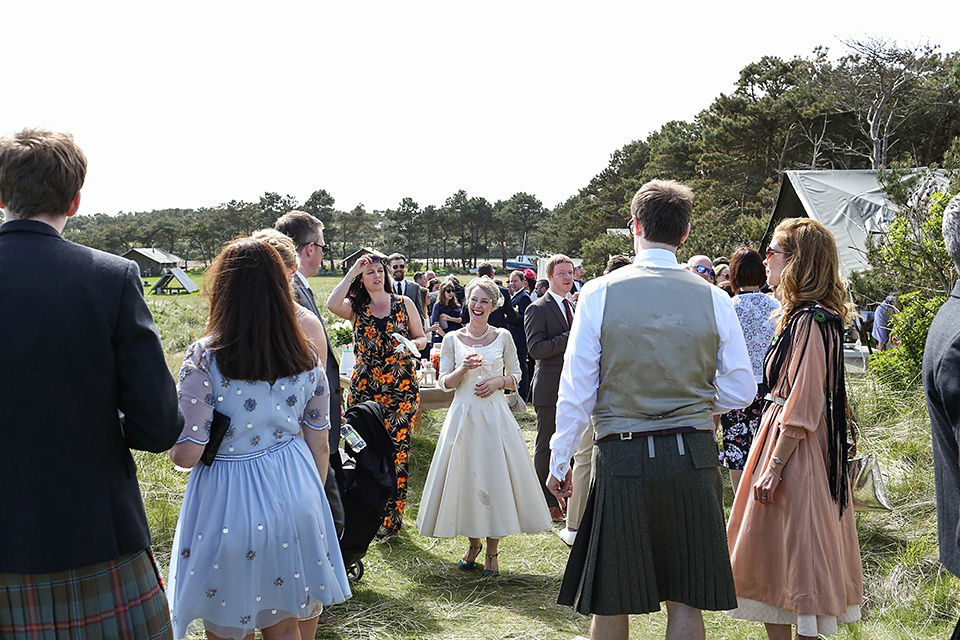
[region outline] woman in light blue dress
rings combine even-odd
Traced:
[[[193,620],[202,620],[208,638],[244,638],[260,628],[265,639],[313,638],[322,605],[345,601],[351,595],[322,481],[329,458],[328,392],[324,371],[297,322],[288,281],[276,249],[261,241],[245,238],[227,245],[212,266],[211,310],[206,335],[188,349],[179,377],[178,390],[185,421],[184,431],[169,455],[178,466],[192,468],[174,538],[169,584],[175,637],[183,638]],[[212,466],[197,464],[207,442],[214,409],[232,420]]]

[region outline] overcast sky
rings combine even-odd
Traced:
[[[457,189],[495,201],[525,190],[552,207],[574,194],[607,165],[611,152],[675,119],[690,120],[722,92],[730,92],[741,68],[765,55],[808,56],[816,45],[828,46],[835,57],[846,51],[840,40],[883,36],[906,46],[929,40],[946,52],[960,50],[960,34],[950,2],[789,2],[661,3],[600,1],[372,2],[180,2],[44,2],[3,3],[0,134],[33,125],[71,131],[90,162],[80,212],[89,213],[211,206],[233,199],[256,201],[267,190],[304,200],[317,188],[331,192],[339,209],[395,207],[403,197],[438,206]]]

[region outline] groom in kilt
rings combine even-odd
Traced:
[[[581,292],[565,356],[557,407],[557,431],[551,441],[551,474],[546,486],[561,500],[587,487],[572,487],[569,461],[592,417],[595,428],[594,472],[581,525],[567,565],[558,601],[592,617],[591,638],[628,638],[628,614],[656,612],[665,601],[668,615],[667,638],[704,638],[702,610],[726,610],[737,606],[726,541],[719,467],[712,415],[748,406],[757,390],[739,322],[728,295],[677,264],[676,250],[689,234],[693,191],[675,182],[655,180],[644,185],[632,199],[630,225],[636,256],[633,264],[587,283]]]

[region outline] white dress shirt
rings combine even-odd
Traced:
[[[301,283],[307,290],[311,288],[307,278],[299,271],[295,271],[295,275]]]
[[[560,309],[560,311],[566,321],[566,311],[564,303],[569,301],[565,297],[555,293],[552,289],[548,289],[548,293],[554,300]],[[573,314],[574,308],[571,303],[570,309]],[[569,330],[572,327],[568,327]]]
[[[580,293],[576,313],[565,353],[557,406],[556,432],[551,439],[551,474],[561,482],[569,469],[569,461],[576,450],[595,406],[600,381],[601,333],[608,277],[600,277],[586,283]],[[757,389],[752,367],[737,314],[727,293],[718,287],[711,287],[713,305],[719,339],[713,413],[721,413],[745,407],[753,401]],[[662,249],[648,249],[640,252],[635,259],[634,265],[658,268],[681,269],[673,252]]]

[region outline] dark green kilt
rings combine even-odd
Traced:
[[[167,600],[152,553],[145,550],[122,556],[115,560],[73,570],[46,574],[22,574],[0,573],[0,638],[27,639],[94,638],[173,639]]]
[[[674,601],[704,610],[727,610],[738,606],[727,547],[717,446],[710,431],[682,434],[683,456],[675,434],[634,438],[633,440],[598,443],[594,450],[592,483],[582,522],[565,571],[558,602],[575,608],[581,614],[616,615],[659,611],[662,601]],[[650,457],[651,440],[655,456]]]

